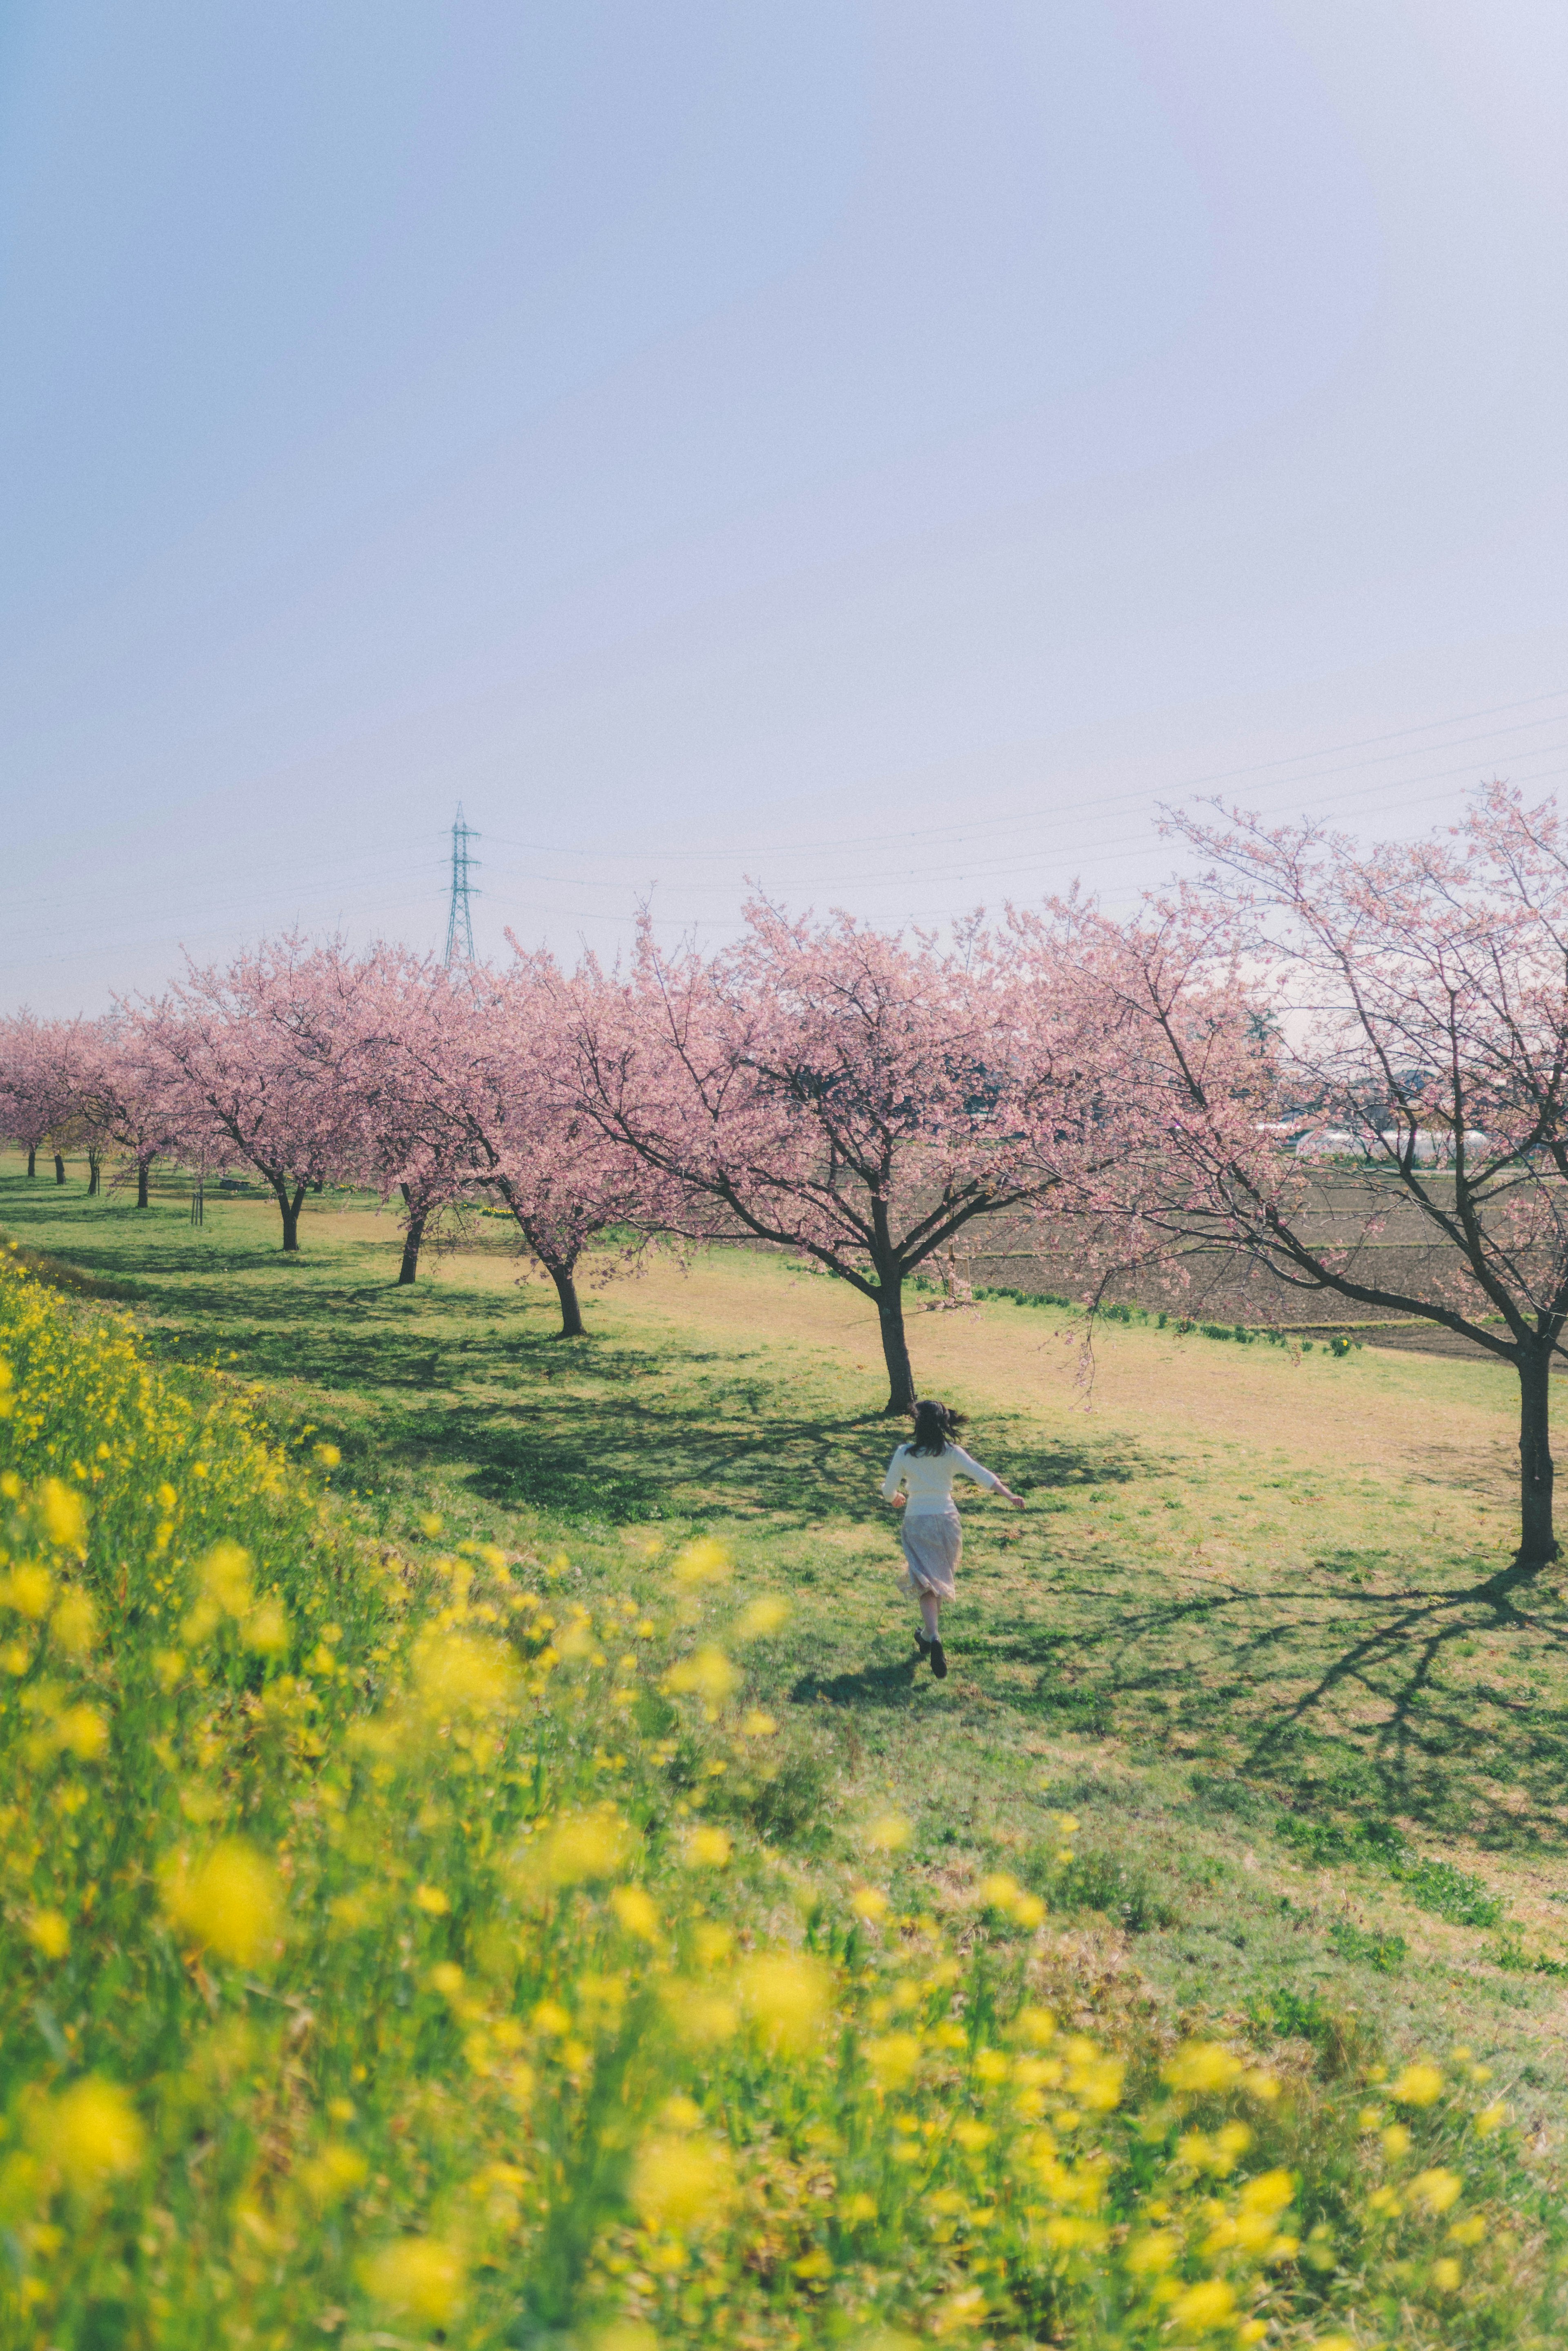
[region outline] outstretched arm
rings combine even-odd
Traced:
[[[999,1477],[983,1467],[959,1447],[953,1447],[959,1464],[959,1472],[982,1488],[998,1493],[1019,1508],[1026,1507],[1025,1499],[1013,1492]]]

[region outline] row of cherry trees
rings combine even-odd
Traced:
[[[1521,1566],[1554,1556],[1547,1381],[1568,1323],[1568,850],[1556,812],[1491,787],[1456,831],[1366,852],[1309,823],[1272,830],[1244,817],[1182,821],[1200,877],[1119,923],[1075,900],[965,930],[949,945],[751,905],[740,938],[711,954],[662,950],[647,929],[624,973],[515,950],[507,967],[447,969],[401,949],[278,940],[92,1023],[0,1022],[0,1126],[35,1155],[70,1143],[136,1168],[141,1203],[155,1159],[254,1171],[277,1200],[285,1250],[298,1249],[301,1206],[313,1188],[353,1181],[402,1204],[404,1281],[435,1218],[476,1198],[504,1208],[559,1291],[564,1332],[581,1332],[576,1281],[584,1249],[609,1231],[763,1239],[805,1253],[877,1311],[894,1411],[914,1400],[903,1306],[907,1278],[980,1218],[1071,1219],[1072,1247],[1091,1277],[1150,1267],[1180,1282],[1197,1255],[1249,1258],[1296,1290],[1437,1322],[1514,1366],[1521,1384]],[[1322,1172],[1301,1165],[1281,1135],[1306,1110],[1356,1139],[1325,1209]]]

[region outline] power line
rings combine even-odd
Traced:
[[[470,881],[470,870],[479,862],[471,857],[468,845],[471,839],[479,837],[465,822],[463,808],[459,801],[452,831],[452,870],[450,907],[444,963],[450,967],[460,951],[464,960],[473,963],[475,953],[470,899],[478,893]]]
[[[1145,787],[1111,795],[1100,795],[1049,811],[1014,810],[998,816],[927,827],[891,826],[878,833],[800,840],[778,845],[784,854],[876,846],[890,841],[937,841],[1041,822],[1079,812],[1101,813],[1106,809],[1155,799],[1170,799],[1250,777],[1265,778],[1278,770],[1443,730],[1475,720],[1568,699],[1568,686],[1521,700],[1449,715],[1442,719],[1326,746],[1253,764],[1191,776],[1168,788]],[[1283,775],[1260,789],[1291,790],[1406,757],[1417,758],[1562,723],[1562,712],[1469,737],[1386,753],[1297,778]],[[724,859],[731,856],[777,853],[690,841],[642,852],[620,852],[623,859],[643,854],[663,857]],[[491,836],[498,845],[530,854],[557,854],[549,845]]]

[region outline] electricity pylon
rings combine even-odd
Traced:
[[[449,967],[459,955],[471,963],[475,956],[470,903],[471,895],[480,894],[469,880],[470,871],[480,863],[469,854],[468,841],[480,836],[466,825],[460,801],[452,830],[452,877],[449,918],[444,961]]]

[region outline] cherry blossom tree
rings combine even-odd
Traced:
[[[27,1151],[27,1177],[36,1179],[37,1150],[52,1147],[57,1184],[65,1184],[65,1169],[60,1146],[78,1109],[77,1084],[78,1021],[41,1020],[25,1009],[0,1024],[0,1126]]]
[[[650,1221],[658,1186],[650,1170],[587,1116],[574,1091],[577,995],[549,958],[519,952],[514,967],[499,975],[484,967],[444,967],[384,954],[360,998],[361,1029],[352,1083],[364,1105],[370,1168],[384,1193],[400,1188],[405,1202],[405,1251],[401,1280],[413,1280],[426,1216],[437,1207],[465,1196],[489,1197],[507,1208],[528,1249],[549,1274],[557,1292],[564,1338],[585,1333],[576,1279],[584,1249],[599,1235],[615,1225]]]
[[[489,1040],[485,1060],[495,1098],[507,1105],[505,1124],[475,1131],[476,1144],[489,1161],[488,1188],[510,1210],[528,1249],[549,1275],[558,1295],[563,1338],[584,1334],[576,1274],[588,1244],[614,1228],[643,1235],[668,1223],[677,1196],[666,1176],[597,1121],[579,1096],[577,1045],[584,1002],[593,985],[591,972],[567,981],[548,954],[527,955],[512,941],[517,962],[489,993],[483,1009]]]
[[[142,1051],[141,1037],[133,1025],[118,1017],[82,1025],[72,1081],[78,1117],[89,1141],[89,1161],[95,1161],[105,1148],[123,1154],[136,1168],[136,1207],[145,1210],[150,1205],[150,1174],[154,1162],[171,1148],[174,1132],[162,1089]]]
[[[1121,1165],[1124,1207],[1161,1245],[1221,1250],[1258,1263],[1291,1289],[1433,1322],[1515,1369],[1521,1394],[1519,1570],[1531,1572],[1555,1557],[1548,1384],[1568,1323],[1568,838],[1553,803],[1528,809],[1517,794],[1494,785],[1447,834],[1365,849],[1312,822],[1271,829],[1247,814],[1179,820],[1178,831],[1211,862],[1204,879],[1123,927],[1084,923],[1076,940],[1080,971],[1121,1037],[1142,1139]],[[1337,1137],[1329,1217],[1322,1169],[1289,1147],[1306,1126]],[[1390,1231],[1420,1246],[1391,1249]]]
[[[577,1085],[601,1132],[632,1150],[686,1196],[680,1229],[699,1238],[752,1237],[800,1250],[876,1307],[888,1377],[890,1414],[908,1411],[916,1397],[903,1314],[906,1278],[978,1217],[1046,1207],[1071,1173],[1080,1176],[1111,1145],[1097,1040],[1071,993],[1019,992],[977,925],[946,953],[928,938],[888,936],[840,914],[826,921],[791,920],[768,904],[753,902],[741,940],[708,958],[690,947],[664,954],[644,924],[632,972],[624,986],[600,978],[579,992]]]
[[[123,1008],[130,1045],[155,1092],[170,1131],[188,1156],[204,1155],[219,1166],[249,1165],[266,1180],[280,1209],[283,1250],[298,1250],[299,1213],[308,1193],[346,1174],[358,1156],[360,1112],[353,1090],[342,1084],[340,1064],[321,1041],[340,1029],[350,1029],[358,969],[335,943],[316,946],[287,935],[241,955],[225,968],[194,967],[162,998]]]
[[[370,950],[356,967],[352,987],[319,1003],[320,1027],[311,1044],[314,1058],[333,1067],[335,1084],[352,1107],[354,1175],[387,1199],[396,1195],[402,1202],[402,1240],[398,1283],[414,1282],[426,1234],[444,1210],[479,1192],[479,1180],[469,1128],[462,1111],[465,1071],[473,1054],[474,986],[467,970],[449,971],[430,957],[383,944]]]

